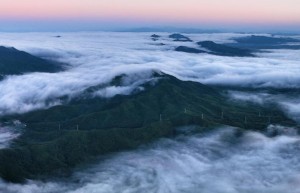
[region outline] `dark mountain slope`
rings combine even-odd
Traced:
[[[185,46],[180,46],[176,48],[175,47],[175,51],[189,53],[208,53],[204,51],[199,49],[187,47]]]
[[[173,39],[173,41],[188,42],[192,42],[192,40],[188,37],[181,34],[178,34],[177,33],[169,35],[169,38]]]
[[[242,37],[233,39],[237,42],[235,43],[231,43],[226,45],[240,48],[246,48],[255,50],[256,49],[300,49],[300,40],[292,38],[275,37],[261,36],[251,35],[253,36]],[[295,45],[287,45],[290,43],[298,43]]]
[[[9,48],[1,46],[0,47],[0,75],[15,75],[32,72],[56,72],[63,69],[62,68],[62,67],[57,64],[48,61],[32,55],[22,51],[20,51],[14,48]]]
[[[254,56],[251,52],[250,50],[233,47],[221,44],[218,44],[212,41],[201,41],[203,42],[198,42],[197,44],[206,49],[210,50],[212,54],[224,56],[230,56],[235,57],[233,56],[242,57],[252,57]]]
[[[159,39],[161,36],[154,34],[150,36],[152,37],[150,38],[154,41],[160,40]]]
[[[238,38],[233,39],[239,43],[244,43],[249,44],[247,43],[256,44],[278,44],[291,43],[300,42],[300,40],[292,38],[274,37],[262,36],[252,35],[250,36]]]
[[[0,150],[0,176],[7,181],[20,182],[26,178],[38,178],[49,175],[67,175],[70,169],[83,162],[89,161],[97,156],[121,150],[133,148],[161,137],[168,137],[176,135],[176,127],[186,125],[197,125],[202,128],[223,124],[250,129],[264,129],[270,122],[269,116],[272,117],[272,123],[295,124],[275,107],[261,107],[250,104],[244,105],[230,102],[213,88],[199,83],[179,80],[169,75],[156,75],[159,80],[155,85],[147,83],[142,86],[146,89],[130,96],[118,96],[108,100],[83,96],[73,100],[67,104],[25,114],[6,117],[2,117],[2,122],[17,119],[28,125],[23,131],[23,135],[14,142],[10,149]],[[118,77],[111,84],[118,84]],[[91,92],[94,88],[86,91],[85,95]],[[257,116],[259,111],[264,116]]]
[[[175,48],[175,51],[189,53],[205,53],[215,55],[223,56],[240,57],[254,57],[250,50],[246,49],[240,48],[235,47],[222,44],[218,44],[212,41],[204,41],[196,43],[203,49],[201,49],[193,48],[185,46],[179,46]]]

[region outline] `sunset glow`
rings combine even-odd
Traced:
[[[186,22],[193,23],[210,22],[233,23],[253,23],[296,24],[300,24],[300,11],[299,13],[300,4],[300,0],[242,0],[189,0],[183,1],[163,0],[159,1],[141,0],[88,0],[84,1],[78,0],[54,0],[50,1],[30,0],[24,0],[20,1],[12,0],[1,0],[0,15],[0,20],[27,19],[83,19],[94,20],[101,19],[137,21],[168,22],[177,22],[181,23]]]

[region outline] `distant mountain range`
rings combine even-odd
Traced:
[[[189,42],[192,42],[192,40],[186,36],[185,36],[181,34],[176,33],[174,34],[169,35],[169,38],[173,39],[173,41]]]
[[[142,27],[140,28],[134,28],[128,29],[116,30],[114,31],[121,32],[166,32],[173,33],[171,32],[186,33],[220,33],[223,31],[212,29],[205,29],[193,28],[189,28],[171,27]]]
[[[236,41],[236,43],[230,43],[226,45],[241,48],[245,48],[254,50],[263,49],[300,49],[300,40],[292,38],[280,37],[275,37],[261,36],[251,35],[253,36],[242,37],[232,39]],[[296,42],[296,45],[292,45],[295,44]]]
[[[258,36],[253,35],[251,36],[242,37],[238,38],[234,38],[235,43],[226,43],[222,44],[211,41],[203,41],[195,43],[199,47],[190,47],[183,45],[175,47],[175,51],[182,52],[198,54],[201,53],[205,53],[214,55],[236,57],[255,57],[255,53],[261,52],[261,50],[266,49],[300,49],[300,40],[292,38],[280,37]],[[168,36],[171,40],[178,42],[193,42],[193,40],[186,36],[179,33],[175,33]],[[154,34],[150,37],[155,41],[157,41],[162,37],[158,35]]]
[[[215,55],[228,56],[232,56],[249,57],[253,57],[254,55],[250,50],[242,48],[238,48],[226,45],[220,44],[218,44],[212,41],[204,41],[196,43],[203,48],[207,49],[211,51],[210,53]]]

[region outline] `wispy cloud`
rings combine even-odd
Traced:
[[[0,124],[0,149],[2,149],[7,148],[12,140],[18,137],[20,133],[17,133],[13,127],[5,126],[4,126]]]

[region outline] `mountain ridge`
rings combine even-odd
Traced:
[[[269,124],[267,115],[272,116],[272,123],[283,123],[289,125],[295,124],[275,107],[263,107],[251,104],[246,106],[230,102],[215,88],[191,81],[182,81],[170,75],[160,73],[153,76],[159,79],[155,84],[148,82],[142,85],[145,89],[128,96],[118,95],[111,99],[95,98],[77,98],[68,103],[42,110],[31,112],[21,115],[2,116],[1,121],[18,120],[27,125],[22,131],[22,135],[12,143],[11,148],[0,150],[0,176],[4,179],[11,182],[22,182],[26,179],[44,178],[42,176],[64,176],[69,174],[72,168],[102,155],[123,150],[130,149],[162,137],[171,137],[176,135],[176,127],[190,125],[196,125],[200,128],[208,128],[218,125],[229,125],[242,128],[263,130]],[[119,84],[120,77],[112,81],[115,86]],[[258,112],[262,113],[262,117],[258,117]]]

